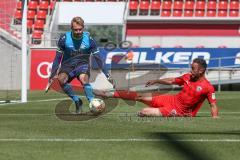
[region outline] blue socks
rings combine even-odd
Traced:
[[[70,84],[66,83],[67,84],[64,84],[62,88],[65,93],[75,102],[79,100],[80,99],[79,96],[75,95],[75,94]]]
[[[84,84],[84,88],[85,94],[89,102],[95,97],[93,93],[93,90],[91,85],[89,84]]]
[[[79,101],[80,97],[76,95],[75,94],[70,84],[66,83],[67,84],[64,84],[62,88],[63,90],[74,102]],[[92,86],[89,84],[84,84],[84,88],[85,94],[89,102],[94,98],[96,97],[94,96]]]

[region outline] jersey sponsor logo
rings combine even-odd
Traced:
[[[174,109],[172,109],[170,113],[171,116],[177,116],[177,111]]]
[[[82,44],[81,44],[80,48],[82,49],[86,49],[87,48],[86,45]]]
[[[212,99],[216,99],[215,93],[212,93],[212,97],[211,95]]]
[[[197,86],[196,89],[197,92],[199,92],[203,89],[202,88],[201,86]]]
[[[205,59],[207,63],[209,63],[210,55],[210,53],[208,52],[165,52],[167,53],[161,52],[156,52],[155,56],[154,57],[152,53],[150,56],[150,53],[146,52],[133,52],[134,55],[131,63],[125,60],[125,56],[121,56],[123,57],[118,61],[118,64],[137,63],[142,64],[140,63],[149,64],[168,64],[166,63],[175,64],[189,64],[189,62],[198,57],[201,57]],[[127,55],[128,52],[109,52],[106,57],[106,64],[111,64],[112,60],[113,57],[119,55]]]

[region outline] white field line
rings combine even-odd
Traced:
[[[37,100],[27,101],[26,103],[45,102],[54,101],[65,100],[69,100],[67,99],[72,100],[69,98],[54,98],[56,99],[51,99]],[[0,106],[9,105],[19,104],[23,102],[18,101],[14,101],[11,103],[4,103],[0,104]],[[239,99],[237,98],[227,97],[229,98],[218,98],[219,100],[222,99],[226,100],[229,99]],[[79,97],[83,98],[86,96],[80,96]]]
[[[43,102],[55,101],[64,100],[72,100],[69,98],[56,98],[54,99],[50,99],[40,100],[36,100],[28,101],[27,103]],[[29,115],[52,115],[55,113],[51,114],[52,113],[46,114],[41,114],[35,113],[37,114],[32,113],[34,114],[31,113],[27,114],[28,113],[21,114],[22,113],[18,114],[0,114],[1,115],[20,115],[18,116],[24,115],[22,116]],[[114,114],[119,115],[130,115],[132,114],[133,115],[137,113],[120,112],[118,113],[110,113],[112,112],[109,113],[107,114],[116,115]],[[21,102],[19,101],[15,101],[17,102],[9,103],[0,104],[0,106],[9,105],[20,104]],[[240,114],[240,112],[220,112],[220,114]],[[204,114],[209,113],[211,112],[197,112],[201,114],[201,113]],[[79,96],[82,97],[86,97],[84,96]]]
[[[0,113],[0,116],[48,116],[57,115],[53,112],[51,113]],[[123,112],[115,113],[109,112],[109,113],[101,115],[102,116],[112,116],[110,115],[117,116],[136,116],[137,118],[137,113],[131,113]],[[220,112],[220,115],[239,115],[240,113],[240,112]],[[207,113],[211,113],[209,112],[197,112],[201,114],[202,113],[206,114]],[[67,116],[70,113],[66,113]],[[178,118],[182,118],[184,117],[180,117]],[[61,114],[64,115],[64,114],[65,113]],[[185,117],[188,118],[190,117]],[[79,116],[81,116],[80,114]],[[210,115],[209,116],[210,118]]]
[[[29,103],[44,102],[56,101],[63,100],[68,100],[69,99],[70,101],[70,98],[57,98],[53,99],[49,99],[41,100],[36,100],[28,101],[25,103]],[[0,104],[0,106],[9,105],[20,104],[22,104],[20,103],[25,104],[19,101],[15,101],[11,103],[4,103]]]
[[[177,139],[173,140],[165,139],[152,139],[138,138],[122,139],[118,138],[120,139],[64,139],[60,138],[44,139],[37,139],[33,138],[25,139],[7,138],[9,139],[0,139],[0,142],[170,142],[168,141],[177,142],[240,142],[240,139]]]

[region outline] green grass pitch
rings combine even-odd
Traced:
[[[210,115],[210,110],[206,102],[200,110],[198,116],[194,118],[140,118],[136,116],[136,112],[144,106],[138,102],[135,106],[130,106],[128,102],[120,100],[117,107],[110,112],[101,116],[86,121],[80,120],[72,120],[65,121],[58,118],[55,113],[55,108],[66,96],[57,93],[51,92],[46,95],[42,92],[36,91],[29,93],[29,102],[24,104],[4,104],[0,105],[0,160],[14,160],[18,159],[27,160],[97,160],[146,160],[173,159],[188,160],[193,159],[198,160],[202,159],[207,160],[234,160],[239,159],[240,155],[240,92],[225,92],[217,93],[218,104],[220,113],[220,119],[212,119]],[[85,100],[85,111],[88,107]],[[73,104],[69,110],[74,110]]]

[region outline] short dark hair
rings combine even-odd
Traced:
[[[205,60],[200,58],[195,58],[193,61],[193,63],[197,63],[198,64],[203,68],[204,68],[205,71],[207,67],[207,64]]]

